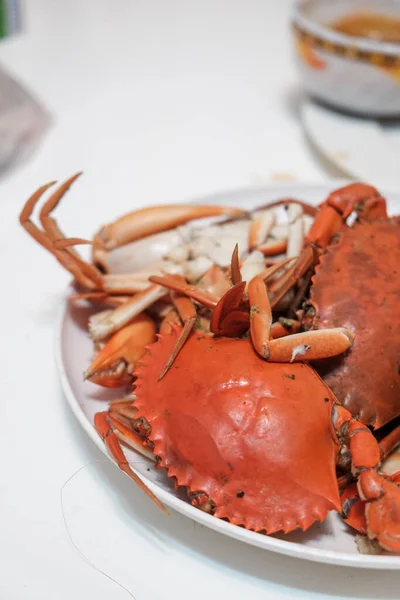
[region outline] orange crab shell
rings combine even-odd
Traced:
[[[165,377],[159,381],[158,377],[176,342],[180,329],[174,326],[171,335],[159,336],[159,341],[152,345],[137,370],[136,395],[137,418],[144,417],[151,426],[150,440],[154,445],[154,452],[171,477],[175,477],[178,485],[187,487],[190,492],[203,492],[213,501],[216,516],[253,530],[271,533],[281,530],[287,532],[298,528],[307,529],[315,520],[323,520],[331,509],[340,510],[340,500],[335,468],[339,445],[331,420],[332,407],[336,400],[331,392],[311,368],[304,364],[274,364],[266,362],[256,355],[249,340],[215,338],[194,332]]]
[[[400,219],[393,218],[358,224],[343,230],[337,243],[330,246],[324,254],[313,278],[310,299],[316,313],[313,323],[320,329],[334,327],[338,324],[356,333],[351,351],[347,354],[325,362],[318,367],[319,372],[342,404],[360,421],[377,429],[400,414],[400,363],[399,359],[400,339],[400,289],[398,272],[400,260]]]

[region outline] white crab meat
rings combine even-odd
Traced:
[[[255,248],[264,242],[267,238],[276,222],[276,213],[274,209],[265,209],[255,214],[252,222],[249,229],[249,235],[248,242],[250,248]]]
[[[194,259],[201,256],[207,256],[209,251],[213,249],[215,245],[214,239],[210,237],[206,237],[202,236],[197,238],[191,242],[188,246],[190,258]]]
[[[288,236],[288,228],[287,224],[277,224],[271,229],[270,236],[276,240],[287,240]]]
[[[203,276],[206,272],[209,269],[213,266],[213,262],[208,258],[204,256],[200,256],[192,260],[187,261],[185,268],[185,275],[189,282],[195,282]]]
[[[208,237],[213,238],[218,235],[219,235],[221,230],[220,228],[221,226],[214,224],[216,225],[211,225],[200,228],[201,227],[195,228],[193,228],[191,233],[192,233],[191,237],[188,243],[192,240],[196,239],[200,237]]]
[[[288,236],[287,257],[295,257],[299,255],[303,246],[304,237],[303,224],[303,210],[300,204],[290,204],[287,209],[288,227]]]
[[[189,258],[189,246],[186,244],[180,244],[169,249],[164,258],[176,263],[181,263],[185,261]]]
[[[133,273],[149,267],[168,253],[173,248],[181,244],[182,240],[176,229],[152,235],[106,252],[95,247],[93,251],[94,260],[97,264],[101,264],[106,272],[120,274]]]
[[[243,281],[249,282],[257,275],[261,273],[265,270],[265,260],[263,255],[260,251],[254,250],[243,260],[241,268],[241,273]]]

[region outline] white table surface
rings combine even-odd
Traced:
[[[1,368],[0,591],[1,600],[93,598],[102,600],[130,598],[129,593],[86,563],[74,548],[67,533],[60,501],[61,486],[83,465],[92,463],[72,479],[63,492],[64,515],[74,542],[91,562],[124,585],[139,600],[165,598],[276,598],[398,598],[400,578],[396,573],[364,572],[298,561],[247,547],[209,531],[180,516],[163,517],[87,440],[67,408],[53,363],[54,323],[69,275],[22,231],[16,219],[25,199],[40,184],[55,178],[64,179],[80,168],[86,172],[57,212],[60,223],[70,235],[88,237],[101,225],[121,213],[147,203],[179,201],[213,191],[273,181],[285,174],[300,180],[322,181],[328,176],[306,146],[297,115],[298,87],[291,57],[288,29],[289,2],[281,0],[113,0],[33,0],[25,3],[25,34],[0,45],[0,62],[39,95],[53,115],[53,127],[32,160],[0,179],[1,332]]]

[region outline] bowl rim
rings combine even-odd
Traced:
[[[297,0],[292,9],[292,23],[305,32],[330,43],[339,45],[345,47],[355,48],[362,51],[398,57],[400,57],[400,43],[386,42],[377,41],[366,38],[353,36],[338,32],[311,17],[304,14],[305,9],[309,4],[326,3],[330,0]]]

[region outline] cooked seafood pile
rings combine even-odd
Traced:
[[[65,238],[51,213],[78,175],[61,185],[42,205],[37,226],[32,219],[33,210],[51,184],[40,187],[27,202],[20,216],[21,225],[72,274],[76,291],[70,301],[91,303],[99,308],[87,323],[96,356],[84,376],[95,384],[122,389],[122,396],[111,402],[107,411],[96,414],[94,424],[115,461],[161,508],[165,508],[128,464],[123,451],[124,444],[151,458],[180,487],[186,488],[189,501],[196,507],[238,525],[267,534],[306,529],[335,509],[366,540],[362,550],[400,552],[400,465],[396,449],[400,443],[400,381],[398,355],[400,332],[400,280],[396,269],[400,259],[399,217],[388,218],[385,199],[371,186],[355,183],[335,191],[318,207],[293,199],[283,199],[249,212],[233,207],[202,205],[158,206],[135,211],[100,229],[93,239]],[[75,248],[81,244],[92,245],[92,262],[84,261]]]

